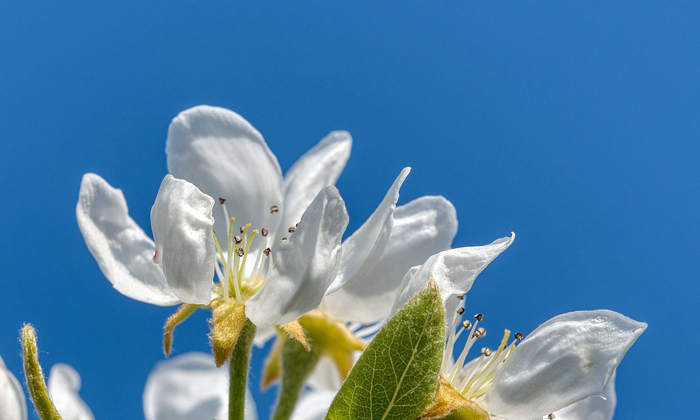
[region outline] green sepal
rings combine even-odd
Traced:
[[[427,288],[419,293],[400,310],[379,332],[369,345],[352,370],[330,406],[326,420],[396,420],[417,419],[434,400],[438,387],[438,380],[445,340],[445,317],[443,304],[436,284],[432,279]]]

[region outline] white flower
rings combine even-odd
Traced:
[[[151,213],[155,244],[131,219],[122,193],[93,173],[84,176],[76,212],[79,225],[88,246],[105,275],[120,292],[132,298],[157,305],[170,305],[182,302],[206,305],[212,300],[213,276],[217,270],[220,287],[214,287],[215,296],[245,302],[248,317],[260,326],[281,324],[292,321],[317,306],[336,274],[340,258],[340,241],[348,221],[344,204],[336,189],[329,185],[335,182],[349,155],[350,139],[346,132],[333,132],[299,160],[283,182],[277,161],[258,132],[237,114],[223,109],[203,106],[187,110],[174,119],[170,127],[166,148],[171,175],[165,178]],[[219,232],[219,265],[211,230]],[[297,221],[302,223],[293,235],[291,231]],[[215,206],[214,196],[221,204]]]
[[[48,390],[56,408],[64,420],[95,420],[90,410],[78,394],[81,386],[80,375],[71,367],[64,364],[55,364],[49,372]],[[22,388],[17,380],[11,372],[7,370],[1,357],[0,360],[0,408],[0,420],[26,420],[28,416],[25,397]]]
[[[168,360],[159,362],[150,373],[146,384],[143,397],[144,403],[144,412],[146,420],[181,420],[228,419],[228,385],[229,381],[228,366],[217,368],[211,355],[193,352],[179,355]],[[253,420],[257,419],[255,404],[250,393],[246,393],[245,420]]]
[[[452,320],[441,371],[442,377],[467,400],[478,404],[495,418],[513,420],[525,420],[542,417],[554,413],[554,418],[575,419],[611,419],[615,405],[614,387],[612,379],[616,368],[629,348],[647,326],[610,310],[570,312],[553,318],[541,325],[525,338],[519,333],[515,334],[515,339],[509,344],[510,331],[506,330],[502,341],[495,350],[481,348],[481,356],[465,364],[466,357],[477,340],[486,335],[486,330],[478,326],[483,314],[476,315],[474,321],[457,322],[465,310],[460,308]],[[456,348],[456,340],[467,330],[467,339],[461,350]]]

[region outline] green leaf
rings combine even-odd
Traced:
[[[434,399],[438,386],[438,378],[445,341],[445,318],[443,305],[436,283],[432,280],[427,288],[410,301],[383,327],[367,348],[350,373],[331,405],[326,420],[398,420],[417,419]]]

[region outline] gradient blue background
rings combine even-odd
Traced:
[[[220,105],[239,112],[263,133],[284,170],[331,129],[347,129],[355,137],[352,157],[337,186],[348,203],[351,233],[371,213],[402,166],[414,167],[401,192],[401,203],[426,194],[443,194],[455,204],[461,225],[454,246],[483,244],[516,231],[517,242],[482,274],[469,295],[469,311],[487,313],[486,326],[494,331],[505,327],[526,332],[552,316],[571,310],[609,308],[650,324],[618,369],[618,419],[697,418],[698,381],[698,240],[700,97],[700,3],[695,1],[477,2],[471,1],[427,2],[402,0],[337,2],[93,1],[5,1],[0,6],[0,310],[0,353],[11,370],[22,380],[17,333],[24,321],[37,326],[43,366],[66,361],[84,377],[82,394],[99,420],[142,418],[141,392],[150,368],[161,359],[162,322],[173,311],[130,300],[113,290],[88,252],[75,222],[74,209],[82,173],[97,172],[125,193],[133,218],[149,232],[149,211],[166,168],[164,147],[168,124],[179,111],[198,104]],[[176,351],[208,350],[204,311],[177,330]],[[266,419],[275,393],[256,394],[262,419]],[[251,381],[257,385],[263,353],[256,351]]]

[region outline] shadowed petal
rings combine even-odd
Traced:
[[[360,280],[347,284],[324,298],[322,307],[337,318],[347,321],[366,323],[376,322],[390,315],[391,307],[385,303],[394,301],[404,276],[411,267],[421,264],[432,255],[449,248],[457,230],[457,221],[455,209],[449,201],[442,197],[425,196],[396,208],[393,217],[394,221],[392,231],[380,260],[370,272]]]
[[[589,397],[568,406],[554,413],[557,420],[612,420],[614,415],[617,400],[615,390],[615,376],[614,373],[602,394]]]
[[[184,302],[194,304],[209,304],[216,259],[216,252],[212,233],[214,220],[211,214],[214,200],[189,182],[167,175],[163,180],[151,212],[151,221],[156,247],[154,260],[162,269],[168,283],[175,294]]]
[[[152,261],[155,251],[154,243],[129,216],[126,202],[121,190],[113,188],[103,179],[96,174],[88,173],[83,176],[76,212],[78,224],[88,247],[106,278],[111,282],[116,290],[130,298],[144,302],[163,306],[177,304],[179,300],[170,289],[160,268]]]
[[[0,408],[0,420],[27,420],[27,410],[25,397],[20,384],[11,372],[7,370],[1,357],[0,359]]]
[[[224,419],[228,418],[228,366],[217,368],[211,355],[194,352],[184,354],[158,363],[149,375],[144,392],[144,411],[146,420],[187,420]],[[245,420],[257,420],[257,412],[251,396],[247,392],[246,397]]]
[[[302,217],[297,230],[289,239],[280,243],[274,256],[275,268],[263,286],[246,304],[246,314],[254,324],[261,326],[279,325],[294,321],[302,315],[319,305],[328,287],[337,274],[340,256],[342,235],[348,223],[348,217],[343,200],[334,186],[328,186],[322,190],[307,209]]]
[[[291,417],[291,420],[322,420],[325,418],[331,403],[335,396],[335,392],[326,390],[309,390],[302,395]]]
[[[81,384],[81,378],[77,371],[70,366],[65,364],[56,364],[50,369],[48,384],[48,390],[55,405],[63,420],[94,420],[94,416],[89,408],[79,395]]]

